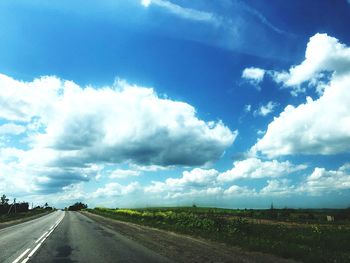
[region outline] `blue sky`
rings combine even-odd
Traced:
[[[279,207],[348,207],[350,194],[350,89],[350,44],[349,25],[350,5],[346,0],[328,1],[239,1],[229,0],[207,1],[144,0],[126,1],[67,1],[0,1],[0,192],[19,199],[40,203],[48,201],[57,207],[83,200],[91,206],[130,207],[165,205],[203,205],[225,207],[268,208],[272,202]]]

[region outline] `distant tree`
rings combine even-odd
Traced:
[[[0,199],[1,199],[0,203],[1,205],[5,205],[8,204],[9,199],[7,198],[5,194],[3,194]]]
[[[84,209],[86,209],[88,206],[87,205],[82,203],[83,202],[79,202],[75,203],[75,204],[68,207],[68,210],[71,211],[78,211]]]
[[[45,203],[43,208],[46,210],[53,210],[53,207],[49,206],[47,202]]]

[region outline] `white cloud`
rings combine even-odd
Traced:
[[[24,133],[26,131],[26,127],[12,123],[7,123],[0,126],[0,135],[8,135],[6,134],[18,135]]]
[[[331,192],[350,189],[350,164],[345,164],[337,170],[328,171],[323,168],[315,168],[312,174],[294,185],[290,179],[284,178],[274,178],[277,177],[286,176],[294,172],[306,169],[305,165],[292,165],[287,162],[275,162],[258,162],[253,165],[255,169],[246,169],[243,165],[238,165],[233,168],[239,170],[241,166],[243,171],[251,170],[242,176],[243,172],[235,178],[220,178],[221,174],[215,170],[195,169],[183,173],[182,177],[178,178],[169,178],[162,182],[153,182],[149,185],[143,186],[135,182],[124,186],[117,183],[109,183],[93,192],[90,196],[93,198],[103,197],[126,196],[132,194],[137,194],[146,199],[152,200],[154,198],[159,199],[198,200],[221,200],[231,198],[250,198],[294,196],[300,196],[301,194],[314,195],[318,195]],[[269,178],[261,189],[252,188],[247,186],[221,184],[224,182],[229,182],[241,178],[265,178]]]
[[[131,163],[130,162],[129,166],[131,169],[142,172],[152,172],[159,171],[170,170],[175,168],[175,166],[168,166],[166,167],[158,165],[148,165],[144,166]]]
[[[272,178],[287,176],[295,172],[303,170],[307,168],[305,165],[294,165],[289,162],[267,161],[265,162],[255,158],[251,158],[243,161],[234,162],[234,166],[231,170],[221,173],[214,169],[203,169],[197,168],[190,171],[184,171],[181,178],[167,178],[164,182],[156,181],[152,182],[152,184],[144,187],[144,192],[148,195],[155,195],[166,198],[174,198],[205,197],[211,195],[220,198],[224,196],[249,196],[268,195],[269,190],[273,194],[277,194],[278,190],[276,181],[271,181],[264,190],[259,191],[243,186],[231,185],[225,191],[224,187],[226,183],[241,179]],[[287,183],[283,178],[280,185]],[[280,194],[287,191],[282,189],[281,188]],[[276,186],[274,190],[272,188],[273,184]]]
[[[307,80],[311,79],[322,70],[333,71],[329,85],[324,87],[324,91],[320,98],[314,100],[308,97],[306,102],[296,107],[288,105],[281,114],[277,117],[269,124],[265,136],[256,143],[252,148],[253,153],[260,152],[270,157],[274,157],[283,155],[302,154],[321,154],[326,155],[350,152],[350,109],[349,105],[350,97],[350,91],[349,87],[350,79],[350,49],[333,38],[326,35],[317,34],[311,39],[307,49],[307,59],[300,65],[292,68],[285,83],[289,85],[295,85]]]
[[[222,173],[218,177],[218,181],[223,182],[228,182],[240,179],[252,179],[269,177],[270,178],[277,177],[286,176],[294,172],[306,169],[306,165],[294,165],[288,161],[280,162],[276,160],[270,161],[263,161],[259,159],[255,158],[249,158],[242,161],[238,161],[234,162],[232,169]]]
[[[269,180],[267,181],[267,185],[260,190],[259,193],[262,196],[284,196],[289,195],[295,193],[295,187],[294,185],[290,185],[290,181],[287,179],[283,179],[279,180],[273,179],[275,180]]]
[[[301,64],[290,68],[289,72],[277,72],[273,75],[276,81],[283,84],[288,87],[292,87],[295,94],[306,90],[299,86],[306,81],[311,81],[315,84],[312,86],[317,86],[318,80],[322,79],[324,76],[323,72],[334,72],[333,79],[349,73],[350,63],[350,48],[339,42],[336,38],[328,36],[327,34],[315,34],[308,42],[305,54],[305,59]]]
[[[244,106],[244,111],[248,113],[249,112],[251,111],[252,106],[249,104]]]
[[[140,184],[137,182],[133,182],[127,185],[122,185],[118,183],[112,182],[114,183],[109,183],[107,184],[103,187],[99,188],[94,192],[91,195],[92,198],[109,197],[123,196],[126,195],[133,194],[140,190],[141,188]]]
[[[141,4],[146,7],[149,7],[151,4],[159,7],[163,8],[169,12],[182,18],[197,21],[204,22],[208,22],[217,25],[219,24],[219,20],[212,13],[203,11],[195,10],[197,9],[183,7],[179,5],[173,3],[169,1],[163,0],[141,0]]]
[[[141,173],[140,171],[130,170],[116,169],[111,173],[109,177],[112,179],[119,178],[135,177],[140,175]]]
[[[71,185],[63,187],[61,193],[54,195],[54,198],[59,200],[61,202],[69,201],[71,203],[78,201],[82,202],[81,201],[89,199],[89,198],[86,192],[84,191],[82,183],[78,183],[78,184]]]
[[[42,77],[29,82],[18,81],[0,73],[0,118],[8,120],[29,122],[33,117],[50,113],[51,105],[55,102],[60,91],[61,91],[64,84],[58,79],[54,77]]]
[[[328,171],[323,168],[315,168],[312,174],[306,178],[306,181],[297,189],[299,192],[303,192],[311,194],[317,195],[328,192],[334,191],[338,191],[348,189],[350,189],[350,164],[346,164],[342,166],[337,170],[332,170]]]
[[[253,84],[257,85],[264,80],[265,70],[260,68],[257,68],[251,67],[249,68],[245,68],[242,73],[242,78],[243,78],[249,81]]]
[[[30,82],[18,81],[4,75],[0,75],[0,103],[0,117],[7,121],[0,128],[0,133],[20,134],[24,131],[24,127],[14,124],[12,120],[23,122],[28,130],[23,141],[29,149],[16,152],[7,147],[8,141],[3,141],[1,164],[4,168],[2,172],[8,179],[7,184],[14,184],[23,192],[53,193],[61,190],[67,186],[101,177],[101,170],[104,164],[112,164],[128,163],[130,167],[139,167],[134,171],[115,171],[113,176],[136,176],[143,170],[163,169],[179,165],[188,166],[203,165],[213,162],[222,156],[226,148],[232,144],[237,135],[237,131],[233,132],[221,122],[206,122],[197,118],[195,109],[190,104],[159,97],[152,88],[145,88],[119,81],[114,86],[95,89],[91,87],[83,88],[70,81],[62,81],[54,77],[43,77]],[[8,174],[16,175],[11,178]]]
[[[349,76],[335,78],[325,90],[323,96],[316,100],[308,98],[307,102],[296,107],[290,105],[286,107],[284,111],[269,124],[267,131],[263,138],[259,140],[252,149],[253,152],[260,152],[271,157],[295,154],[322,154],[324,155],[350,152],[350,107],[348,107],[350,99],[350,91],[348,87],[350,80],[350,73]]]
[[[278,197],[308,195],[318,195],[331,192],[350,189],[350,164],[346,164],[342,166],[337,170],[328,171],[323,168],[315,168],[312,174],[293,184],[291,180],[285,177],[295,172],[304,170],[308,167],[304,165],[294,165],[288,162],[268,161],[264,162],[259,160],[249,160],[237,162],[233,169],[221,174],[215,170],[194,169],[189,172],[184,172],[182,178],[169,178],[162,182],[155,182],[143,188],[145,196],[149,198],[155,197],[169,199],[180,199],[185,200],[191,198],[200,198],[204,200],[207,197],[217,200],[231,198],[244,198],[248,197],[255,198]],[[242,178],[252,179],[257,178],[267,178],[266,184],[260,189],[237,185],[226,185],[230,182]]]
[[[209,170],[198,168],[196,168],[190,171],[191,172],[185,171],[183,172],[183,176],[179,179],[174,179],[170,178],[166,180],[166,183],[172,186],[185,186],[183,185],[190,186],[198,186],[207,185],[213,181],[217,177],[218,173],[215,169],[211,169]]]
[[[272,101],[269,101],[266,105],[262,105],[259,109],[254,112],[255,115],[266,116],[272,113],[274,110],[278,105],[278,104]]]
[[[154,182],[149,186],[145,188],[145,192],[155,193],[170,192],[187,192],[194,189],[198,190],[198,188],[205,188],[210,185],[215,184],[216,179],[219,173],[219,172],[213,169],[208,170],[199,168],[196,168],[190,171],[184,171],[181,178],[168,178],[163,182],[157,182],[159,181]]]
[[[200,198],[207,197],[211,198],[221,196],[223,192],[223,189],[220,187],[207,187],[209,188],[199,189],[192,189],[188,191],[179,192],[175,193],[168,193],[166,197],[167,198],[175,199],[180,198],[188,198],[186,199],[193,198]]]
[[[159,98],[153,89],[132,86],[125,82],[119,81],[116,87],[99,89],[87,88],[83,89],[77,86],[73,86],[64,90],[64,94],[55,105],[55,114],[47,124],[46,133],[37,137],[37,141],[40,147],[48,147],[69,153],[69,160],[83,163],[98,162],[107,162],[116,163],[127,161],[140,165],[158,165],[162,166],[181,165],[201,165],[214,161],[220,157],[226,148],[232,144],[238,132],[232,132],[220,122],[205,122],[197,118],[195,110],[191,105],[181,102]]]
[[[147,7],[151,4],[152,0],[141,0],[141,4],[146,7]]]
[[[242,75],[241,77],[247,81],[252,85],[258,90],[259,90],[260,92],[261,88],[259,85],[263,80],[266,72],[264,69],[251,67],[249,68],[245,68],[242,73]]]
[[[258,194],[255,190],[256,189],[250,189],[246,187],[236,186],[238,185],[233,185],[224,191],[224,195],[229,196],[243,197],[248,196],[250,197],[255,196]]]

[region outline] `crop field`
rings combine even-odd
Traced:
[[[98,208],[88,210],[89,212],[118,220],[126,221],[199,237],[238,246],[253,251],[259,251],[277,255],[286,258],[291,258],[305,262],[350,262],[350,209],[336,210],[323,209],[317,210],[282,209],[252,210],[237,210],[213,208],[185,207],[177,207],[175,208],[118,209]]]

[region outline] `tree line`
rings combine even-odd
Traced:
[[[81,202],[78,202],[68,207],[68,210],[71,211],[78,211],[83,209],[87,209],[85,208],[89,207],[85,204]]]
[[[10,202],[10,200],[4,193],[0,198],[0,215],[9,214],[19,213],[24,212],[28,212],[29,210],[29,203],[27,202],[16,202],[16,200],[15,198],[13,202]],[[37,206],[32,210],[39,209],[52,210],[52,206],[51,208],[46,202],[43,206]]]

